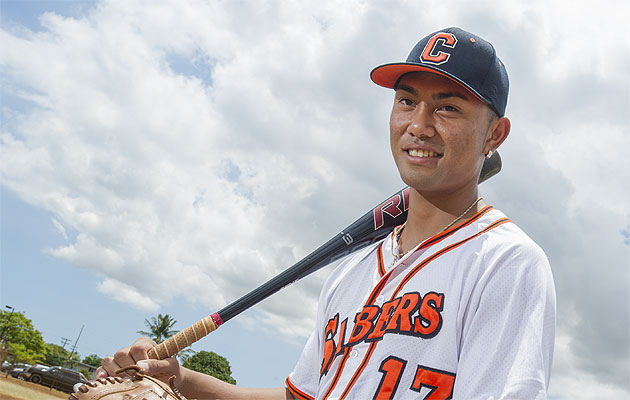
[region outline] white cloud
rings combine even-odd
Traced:
[[[155,303],[152,299],[139,293],[135,288],[122,282],[112,279],[107,278],[98,285],[98,290],[104,293],[116,298],[120,301],[134,306],[144,311],[151,312],[156,312],[159,308],[159,304]]]
[[[575,366],[579,364],[579,360],[574,359],[574,354],[570,347],[571,337],[559,334],[556,338],[556,349],[554,359],[554,370],[553,378],[550,384],[549,393],[550,400],[559,399],[591,400],[594,399],[620,399],[627,398],[628,390],[627,386],[611,384],[596,374],[591,373],[594,371],[583,370]]]
[[[369,83],[368,72],[377,64],[402,59],[422,35],[445,26],[460,25],[492,41],[509,70],[512,88],[508,110],[514,130],[502,150],[505,170],[482,188],[487,199],[504,210],[540,243],[550,256],[558,289],[559,341],[552,391],[559,398],[580,398],[577,393],[562,397],[561,389],[579,379],[606,393],[628,393],[628,288],[627,249],[618,233],[627,226],[629,195],[628,81],[623,76],[630,66],[628,39],[618,33],[629,5],[614,1],[580,5],[562,1],[450,2],[428,5],[424,2],[332,1],[313,2],[269,1],[250,5],[240,2],[204,2],[191,0],[172,3],[103,1],[79,19],[48,13],[41,17],[42,31],[0,29],[2,90],[8,101],[3,105],[0,135],[2,183],[24,199],[54,213],[55,226],[78,233],[67,245],[51,249],[50,253],[78,267],[95,271],[104,278],[98,290],[146,311],[154,311],[179,296],[216,310],[297,260],[402,186],[388,154],[387,122],[391,93]],[[312,325],[322,273],[265,301],[251,323],[290,335],[305,335]],[[605,309],[595,299],[610,295]],[[593,313],[603,317],[592,324]]]
[[[51,222],[52,222],[55,229],[63,238],[64,240],[68,241],[68,237],[66,231],[64,227],[59,221],[54,218],[51,218]]]

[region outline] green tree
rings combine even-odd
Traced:
[[[210,375],[229,383],[236,384],[236,380],[231,375],[231,370],[229,362],[223,357],[213,352],[203,351],[199,351],[184,361],[183,366],[192,370]]]
[[[196,352],[190,348],[185,348],[187,349],[180,350],[176,355],[177,359],[179,360],[180,364],[182,364],[192,356],[197,353]]]
[[[137,331],[137,333],[147,336],[156,342],[159,343],[172,336],[179,331],[172,329],[174,325],[177,321],[172,318],[167,314],[163,315],[159,313],[157,317],[152,317],[151,320],[145,319],[145,324],[149,330],[147,331]]]
[[[66,350],[62,347],[56,344],[46,343],[46,354],[43,360],[46,363],[55,366],[64,366],[67,364],[71,364],[67,361],[80,361],[80,359],[76,353],[72,354],[72,358],[69,360],[70,355],[70,351]]]
[[[159,343],[165,340],[179,332],[178,330],[172,329],[177,321],[167,314],[163,315],[159,314],[157,317],[152,317],[151,320],[145,319],[145,324],[149,330],[147,331],[137,331],[137,333],[147,336],[156,342]],[[180,361],[180,363],[184,362],[190,356],[196,352],[189,348],[187,349],[182,349],[176,356]]]
[[[92,366],[97,367],[101,366],[102,358],[95,354],[92,354],[85,357],[82,362],[85,364],[91,365]]]
[[[87,368],[82,368],[78,371],[82,374],[89,380],[93,378],[91,373],[90,372]]]
[[[40,332],[34,328],[30,319],[26,318],[24,314],[19,312],[10,313],[0,309],[0,332],[4,332],[4,340],[7,348],[16,355],[16,359],[23,362],[33,363],[42,360],[45,356],[46,349],[44,341]]]

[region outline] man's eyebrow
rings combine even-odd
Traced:
[[[450,92],[441,92],[433,94],[432,97],[435,100],[441,100],[449,98],[454,97],[460,98],[466,101],[470,100],[468,96],[458,92],[452,91]],[[396,90],[403,90],[410,93],[415,96],[419,95],[419,91],[410,86],[403,84],[399,84],[396,88]]]
[[[466,101],[470,101],[468,97],[458,92],[442,92],[432,95],[433,100],[441,100],[446,99],[452,97],[456,97],[462,99]]]
[[[414,88],[410,86],[403,84],[398,84],[395,89],[398,90],[403,90],[408,92],[412,94],[417,96],[418,95],[418,91]]]

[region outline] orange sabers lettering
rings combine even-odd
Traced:
[[[386,329],[387,331],[396,332],[411,332],[413,324],[411,314],[418,308],[421,298],[420,294],[416,292],[405,293],[400,299],[400,302],[390,319]]]
[[[410,292],[386,302],[381,306],[377,305],[365,305],[354,317],[354,328],[347,327],[348,317],[339,323],[340,317],[338,313],[328,321],[324,331],[323,359],[320,374],[325,376],[336,357],[344,354],[351,347],[363,342],[373,342],[382,340],[385,334],[396,334],[427,338],[435,337],[439,332],[442,326],[442,313],[446,296],[442,293],[430,292],[423,297],[417,292]],[[350,335],[346,342],[346,327]]]
[[[440,294],[433,292],[429,292],[424,297],[420,306],[419,315],[414,318],[414,331],[424,338],[430,338],[436,336],[440,329],[442,324],[442,319],[441,312],[443,308],[443,304],[444,294]]]
[[[333,318],[329,320],[326,326],[324,335],[325,339],[324,347],[324,351],[321,369],[320,370],[320,376],[325,375],[328,371],[335,357],[336,349],[337,346],[334,340],[334,337],[336,333],[338,328],[339,314],[336,314]]]
[[[366,339],[367,341],[376,340],[380,340],[385,333],[385,328],[389,321],[393,313],[397,307],[401,299],[399,298],[394,299],[394,300],[384,303],[379,317],[372,332],[368,335]]]
[[[351,335],[348,340],[346,346],[350,346],[355,344],[363,340],[366,335],[371,331],[374,325],[374,321],[379,314],[381,308],[377,306],[371,306],[367,305],[363,307],[361,312],[357,313],[355,320],[355,325]]]
[[[338,342],[339,343],[337,353],[335,354],[335,358],[338,356],[342,355],[345,349],[345,347],[344,342],[345,344],[346,329],[348,318],[346,318],[341,322],[339,331]]]

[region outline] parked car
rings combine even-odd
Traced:
[[[82,373],[71,369],[55,366],[54,367],[38,368],[32,367],[22,372],[22,376],[25,380],[62,390],[68,392],[72,392],[73,386],[77,383],[84,383],[88,381]]]
[[[24,364],[24,367],[19,368],[15,368],[11,371],[11,375],[16,378],[29,380],[28,379],[24,377],[24,373],[27,373],[32,370],[34,371],[37,370],[41,370],[47,368],[48,368],[48,366],[40,364],[34,364],[32,365],[28,364]]]
[[[5,372],[9,370],[11,366],[11,363],[7,362],[9,361],[4,361],[0,367],[0,372]]]
[[[26,363],[24,367],[13,368],[10,372],[10,375],[15,378],[22,378],[22,376],[21,376],[24,370],[29,368],[31,367],[27,364]]]
[[[10,363],[6,361],[5,361],[0,369],[0,371],[5,372],[10,371],[16,368],[27,368],[31,366],[30,364],[22,363]]]
[[[37,371],[48,368],[50,367],[47,365],[36,363],[32,365],[26,364],[25,368],[24,366],[24,371],[27,372],[31,370],[33,371]]]

